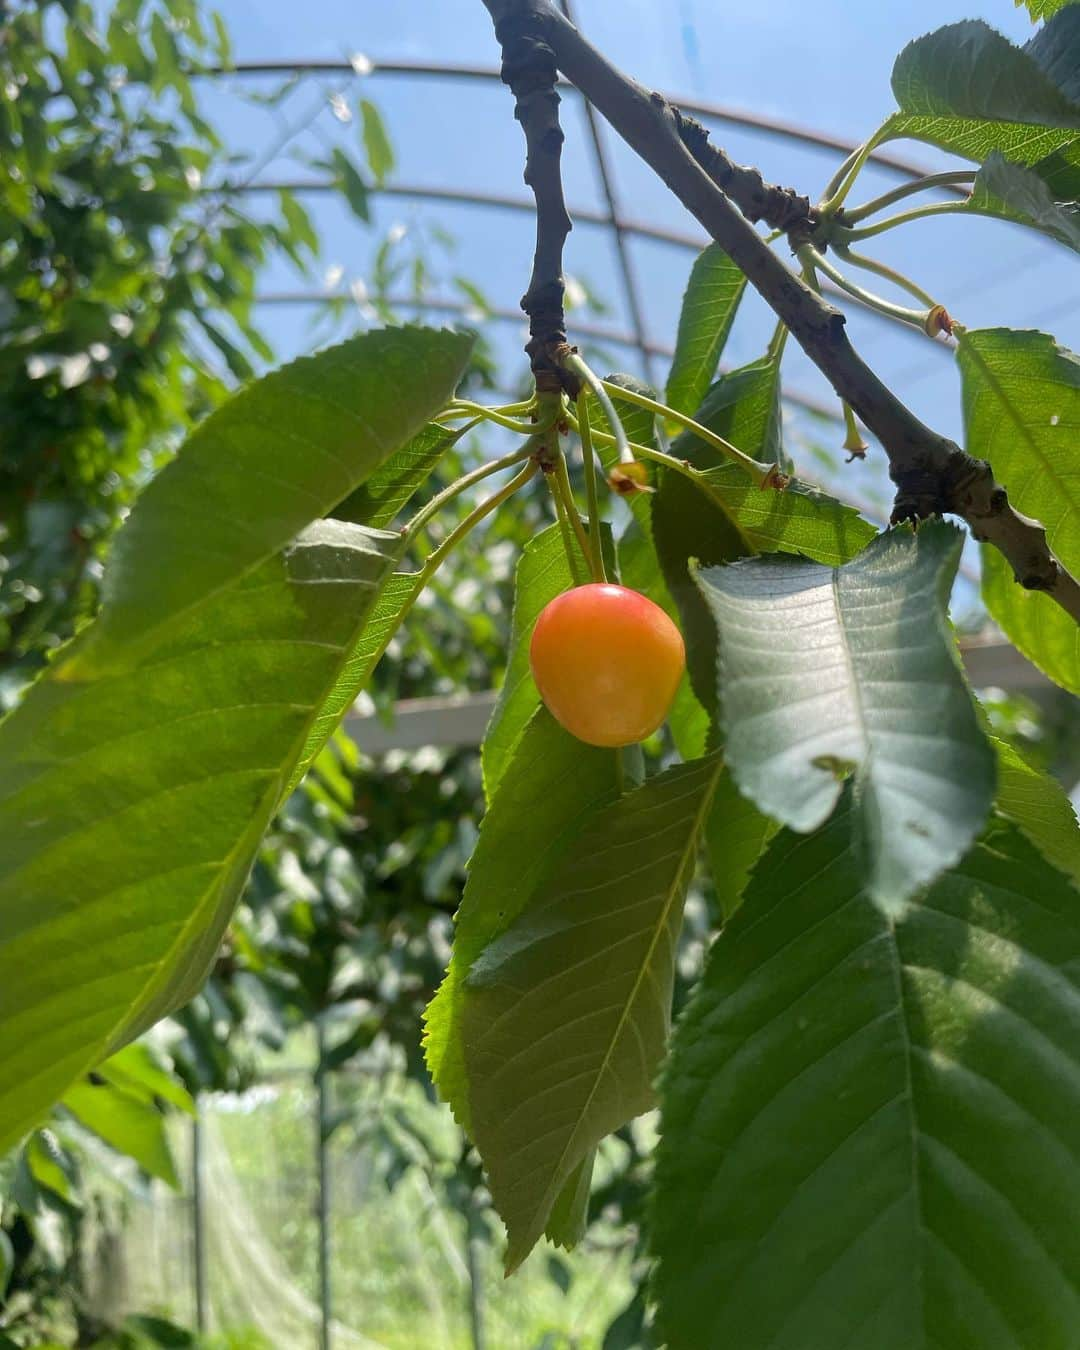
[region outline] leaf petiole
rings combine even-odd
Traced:
[[[463,475],[434,496],[415,514],[405,527],[404,532],[406,546],[410,545],[434,515],[462,492],[491,475],[513,466],[534,454],[537,447],[529,444],[503,456],[480,465]]]
[[[938,187],[961,186],[972,183],[976,176],[976,170],[950,170],[925,176],[901,185],[844,212],[843,218],[845,226],[852,225],[909,196]]]
[[[583,585],[587,579],[587,575],[583,569],[580,554],[576,546],[566,507],[559,489],[554,473],[550,473],[545,476],[552,498],[567,560],[575,585]]]
[[[606,582],[607,578],[602,554],[597,479],[596,455],[593,447],[587,402],[583,394],[577,399],[578,413],[578,432],[582,447],[589,521],[589,554],[592,577],[595,582]]]
[[[906,275],[877,260],[855,252],[840,242],[834,240],[833,247],[837,256],[857,267],[871,272],[889,281],[901,289],[906,290],[929,308],[933,308],[938,302]]]
[[[604,381],[605,388],[615,395],[650,411],[662,418],[669,418],[717,450],[726,458],[737,464],[753,477],[759,486],[768,486],[775,477],[776,466],[754,460],[722,437],[688,416],[631,389]],[[640,457],[655,458],[659,452],[648,450],[644,447],[628,446],[631,452],[628,458]],[[665,455],[665,460],[672,460],[673,456]]]
[[[507,483],[473,509],[427,557],[419,570],[413,574],[416,584],[400,610],[397,622],[391,629],[370,660],[370,667],[374,667],[381,658],[407,615],[432,577],[452,550],[484,519],[534,477],[539,470],[539,465],[531,460]]]
[[[928,334],[932,309],[917,310],[896,304],[874,293],[865,290],[852,281],[823,255],[809,245],[804,245],[798,251],[798,257],[804,268],[820,271],[830,278],[836,285],[870,308],[886,316],[913,326]]]
[[[615,444],[618,446],[620,462],[628,462],[633,459],[622,423],[616,411],[608,392],[612,386],[598,377],[577,353],[569,353],[565,359],[565,366],[579,377],[598,400],[611,429]],[[621,394],[622,390],[615,386]]]
[[[574,500],[565,458],[560,451],[557,457],[551,477],[554,489],[560,497],[566,517],[574,532],[583,557],[592,571],[589,543],[576,505]]]
[[[531,421],[527,423],[505,415],[500,410],[480,404],[463,403],[449,408],[438,416],[450,419],[474,417],[488,421],[521,435],[531,436],[544,431],[550,428]]]
[[[634,457],[639,460],[651,460],[687,477],[700,489],[711,495],[710,489],[701,472],[693,467],[689,462],[666,452],[630,441],[628,445]],[[789,479],[775,464],[757,466],[764,472],[758,487],[781,490],[787,486]],[[593,439],[609,445],[614,443],[614,438],[606,433],[592,431]],[[570,418],[573,424],[577,419]]]
[[[967,199],[960,200],[930,203],[890,217],[871,225],[843,231],[845,242],[869,238],[915,220],[951,213],[972,213],[972,209]]]

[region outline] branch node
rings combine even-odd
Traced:
[[[794,249],[809,240],[817,228],[819,215],[807,196],[768,182],[756,167],[737,165],[722,149],[711,144],[708,131],[699,121],[668,104],[662,96],[654,94],[653,100],[669,107],[680,139],[693,157],[718,187],[728,195],[751,222],[763,221],[770,227],[788,235]]]

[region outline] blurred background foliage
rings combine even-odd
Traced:
[[[391,1262],[409,1259],[388,1247],[375,1279],[384,1344],[480,1344],[485,1288],[498,1291],[493,1221],[474,1156],[446,1111],[435,1105],[421,1059],[421,1012],[439,983],[483,800],[478,754],[472,749],[395,754],[361,765],[351,741],[339,734],[269,834],[212,978],[195,1002],[73,1089],[46,1126],[0,1164],[0,1346],[285,1345],[242,1325],[206,1340],[193,1331],[190,1252],[170,1252],[134,1309],[123,1244],[164,1188],[188,1185],[190,1114],[199,1093],[270,1093],[269,1115],[225,1117],[240,1183],[268,1193],[266,1137],[280,1119],[279,1170],[310,1184],[316,1156],[308,1107],[319,1062],[336,1084],[323,1128],[339,1161],[364,1147],[376,1180],[362,1204],[421,1232],[433,1226],[416,1186],[447,1222],[467,1284],[396,1299]],[[35,672],[94,612],[108,542],[138,493],[199,418],[275,356],[251,317],[259,268],[276,253],[309,278],[320,244],[308,213],[288,190],[252,220],[231,188],[257,175],[261,159],[229,155],[199,111],[197,74],[230,61],[223,21],[190,0],[119,0],[106,8],[69,1],[0,4],[0,663],[0,708],[11,707]],[[390,648],[368,698],[384,717],[398,698],[489,688],[501,678],[517,553],[548,515],[542,495],[521,494],[440,572],[415,621]],[[432,258],[449,255],[454,241],[439,230],[391,231],[379,243],[363,296],[329,299],[313,331],[312,346],[352,326],[402,320],[402,297],[421,297]],[[601,1174],[602,1248],[620,1260],[621,1278],[593,1296],[592,1323],[632,1288],[625,1272],[643,1195],[641,1133],[625,1132]],[[308,165],[333,178],[361,229],[371,229],[367,192],[393,165],[393,146],[375,105],[365,98],[353,110],[362,128],[356,154],[337,148]],[[563,1255],[543,1259],[533,1278],[536,1323],[503,1310],[523,1346],[580,1344],[562,1304],[581,1260]],[[317,1235],[311,1197],[277,1234],[285,1274],[313,1290]],[[445,458],[425,497],[493,448],[469,437]],[[482,339],[467,382],[478,391],[498,383],[491,352]],[[456,279],[479,322],[487,304],[478,284]],[[254,1285],[271,1254],[253,1248],[248,1275]],[[503,1304],[530,1302],[525,1285],[500,1296]],[[172,1237],[191,1244],[188,1209]],[[602,305],[579,285],[579,302],[598,311]],[[457,1305],[450,1321],[438,1300]]]
[[[351,742],[339,733],[270,831],[211,980],[192,1004],[82,1082],[19,1152],[0,1161],[0,1346],[203,1346],[226,1350],[299,1342],[244,1326],[246,1315],[306,1317],[317,1295],[317,1228],[312,1190],[319,1128],[331,1155],[332,1242],[340,1253],[336,1316],[375,1339],[340,1344],[630,1349],[649,1345],[639,1240],[650,1165],[650,1122],[637,1122],[605,1145],[582,1250],[538,1253],[518,1280],[503,1286],[497,1273],[496,1227],[474,1156],[446,1110],[435,1104],[421,1058],[421,1013],[440,980],[484,797],[474,749],[428,750],[361,763]],[[136,495],[198,420],[237,384],[275,359],[252,317],[259,269],[278,256],[311,280],[320,240],[300,201],[281,190],[252,219],[238,193],[306,122],[284,125],[280,141],[259,158],[230,155],[199,112],[198,75],[231,59],[223,21],[190,0],[0,3],[0,710],[95,610],[104,553]],[[383,717],[398,699],[490,688],[502,678],[516,559],[524,542],[550,517],[542,492],[520,493],[444,568],[378,669],[368,702]],[[190,1114],[199,1095],[215,1103],[217,1176],[208,1225],[252,1289],[228,1331],[206,1338],[194,1332],[190,1206],[178,1200],[158,1233],[162,1188],[190,1188]],[[390,229],[378,241],[362,289],[327,300],[312,329],[310,346],[361,324],[417,318],[431,269],[447,266],[454,240],[440,229]],[[360,230],[373,231],[368,195],[394,165],[394,145],[375,104],[364,98],[345,109],[362,134],[305,162],[335,184]],[[1071,772],[1078,748],[1040,704],[1002,695],[988,704],[996,729],[1045,763]],[[677,1002],[700,965],[715,905],[701,887],[688,904]],[[422,498],[500,446],[490,430],[449,452]],[[520,395],[524,362],[507,378],[481,338],[468,384]],[[488,302],[478,281],[453,278],[481,327]],[[274,1265],[307,1300],[300,1311],[270,1285]],[[583,280],[572,291],[584,312],[602,312],[604,303]],[[129,1269],[133,1250],[158,1264],[152,1279]],[[262,1237],[240,1231],[241,1216],[261,1225]],[[319,1108],[316,1078],[331,1084]]]

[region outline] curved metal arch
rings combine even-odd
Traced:
[[[478,311],[479,307],[469,302],[448,297],[415,297],[403,295],[384,297],[385,303],[397,309],[423,311],[467,316]],[[255,300],[256,305],[287,306],[313,305],[335,301],[349,301],[350,296],[340,292],[282,290],[260,293]],[[635,334],[610,326],[571,317],[569,323],[575,335],[629,349],[640,349],[641,344]],[[822,419],[838,423],[842,421],[838,408],[798,390],[788,389],[782,393],[784,400]],[[483,320],[524,325],[527,321],[521,310],[508,307],[488,305],[477,316],[478,323]],[[674,355],[674,346],[645,339],[645,345],[650,356],[669,359]]]
[[[349,60],[331,58],[289,59],[239,61],[228,67],[209,67],[204,73],[211,76],[310,75],[329,74],[424,78],[442,78],[472,82],[501,83],[500,71],[495,66],[414,60],[402,61],[378,60],[364,55],[365,68],[360,72]],[[685,97],[665,92],[664,97],[684,111],[717,123],[741,128],[846,156],[858,148],[858,142],[783,119],[748,112],[728,105]],[[869,156],[869,161],[884,169],[910,179],[921,178],[931,171],[900,156],[875,149]],[[576,95],[576,88],[561,80],[560,86]],[[945,189],[959,196],[967,195],[961,189]]]
[[[398,183],[369,188],[371,195],[451,203],[469,206],[490,207],[531,215],[536,208],[530,198],[508,194],[440,188],[411,183]],[[653,226],[634,218],[620,217],[621,230],[627,235],[697,252],[707,245],[709,239],[688,232]],[[281,179],[239,184],[224,190],[253,194],[281,192],[339,193],[338,185],[328,180]],[[826,278],[821,278],[821,288],[829,296],[856,306],[871,318],[917,340],[923,336],[913,328],[902,325],[843,291]],[[614,223],[611,213],[570,207],[573,221],[608,228]],[[643,329],[634,342],[643,351],[651,348]],[[934,343],[943,353],[950,349]]]

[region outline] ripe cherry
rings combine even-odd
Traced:
[[[596,746],[615,747],[634,743],[653,733],[663,721],[675,695],[686,663],[683,637],[666,613],[643,594],[617,585],[593,583],[564,592],[545,606],[536,623],[530,645],[530,666],[544,702],[559,723],[579,739]]]

